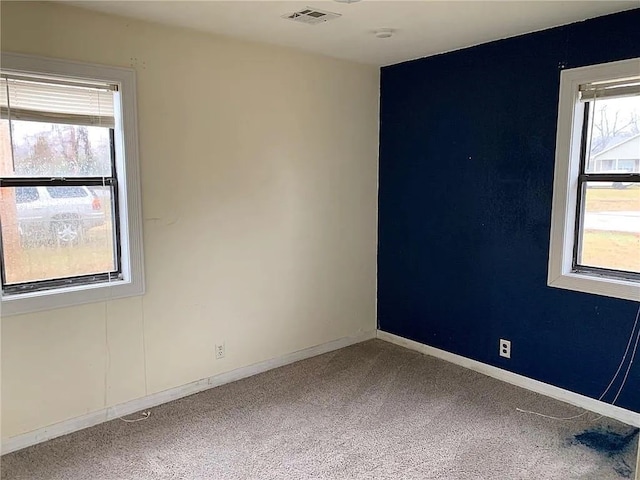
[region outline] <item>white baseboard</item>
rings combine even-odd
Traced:
[[[376,338],[376,330],[351,337],[346,337],[261,362],[163,391],[54,424],[46,427],[2,440],[1,451],[3,455],[64,435],[71,433],[108,421],[153,407],[197,393],[211,388],[246,378],[279,367],[326,353],[368,340]]]
[[[636,427],[640,427],[640,414],[551,385],[474,360],[389,333],[378,330],[377,338],[415,351],[441,359],[511,384],[573,405]]]
[[[209,389],[255,375],[272,369],[339,349],[377,337],[382,340],[444,360],[512,384],[620,421],[633,426],[640,427],[640,414],[498,368],[392,334],[378,330],[364,333],[354,337],[346,337],[330,342],[305,349],[190,383],[97,411],[19,435],[2,440],[2,455],[10,453],[39,443],[111,420],[147,409]]]

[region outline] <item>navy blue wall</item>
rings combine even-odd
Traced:
[[[617,368],[632,329],[638,303],[551,288],[546,286],[559,81],[560,69],[640,57],[640,9],[383,68],[381,91],[378,286],[378,323],[383,330],[598,399]],[[640,361],[637,357],[626,387],[617,404],[640,413]],[[498,357],[498,338],[512,340],[512,359]]]

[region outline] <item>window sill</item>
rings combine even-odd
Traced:
[[[580,273],[568,272],[548,281],[548,285],[552,287],[605,296],[635,301],[640,301],[640,285],[633,281]]]
[[[83,304],[105,301],[133,296],[138,296],[144,294],[144,285],[140,282],[135,282],[128,280],[120,280],[106,283],[59,288],[48,291],[30,292],[11,295],[2,297],[2,316],[4,317],[73,306]]]

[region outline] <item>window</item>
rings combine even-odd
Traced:
[[[3,315],[22,313],[144,293],[142,259],[141,222],[135,105],[135,76],[132,70],[3,53],[0,74],[0,242]]]
[[[624,61],[566,70],[561,75],[548,282],[550,286],[640,301],[640,58]]]

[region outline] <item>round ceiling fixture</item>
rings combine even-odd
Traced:
[[[349,4],[358,2],[361,0],[333,0],[339,3],[344,3]]]
[[[374,32],[376,37],[382,39],[384,39],[392,37],[394,33],[392,29],[388,28],[382,28],[378,29]]]

